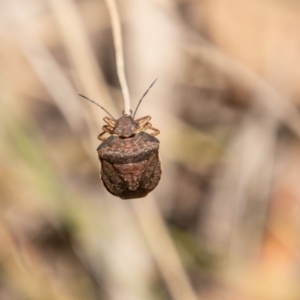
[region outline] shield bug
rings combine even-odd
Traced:
[[[155,80],[140,99],[133,115],[127,115],[123,113],[119,119],[113,118],[102,106],[90,99],[82,95],[79,95],[99,106],[107,112],[110,116],[103,119],[106,124],[102,129],[103,131],[98,135],[98,139],[102,141],[97,150],[101,166],[101,178],[105,187],[110,193],[123,199],[131,199],[144,197],[156,187],[161,177],[161,164],[159,158],[159,140],[154,137],[160,133],[158,129],[154,128],[150,122],[151,118],[149,115],[138,119],[133,119],[142,100],[156,81]],[[111,135],[107,139],[102,136],[107,133]],[[145,132],[148,130],[152,131],[149,133]]]

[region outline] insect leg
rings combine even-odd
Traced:
[[[103,138],[102,135],[104,135],[106,133],[112,134],[113,128],[108,125],[104,125],[102,128],[103,132],[98,135],[98,139],[102,141],[103,141],[107,138]]]
[[[107,126],[114,127],[116,123],[116,121],[115,120],[109,117],[105,117],[103,118],[104,122],[105,122],[109,125]]]
[[[148,128],[147,129],[153,130],[152,134],[151,132],[150,135],[155,136],[161,133],[160,132],[158,129],[151,126]]]
[[[144,125],[148,123],[151,119],[151,118],[150,116],[146,116],[141,118],[135,120],[135,121],[139,126],[140,128],[144,127]]]
[[[138,130],[138,132],[145,131],[149,129],[153,131],[154,132],[150,133],[150,135],[155,136],[159,134],[161,132],[156,128],[152,127],[152,124],[148,122],[149,123],[144,124],[142,128],[141,126]]]

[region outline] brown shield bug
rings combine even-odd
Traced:
[[[103,119],[106,124],[102,129],[103,131],[99,134],[98,139],[103,141],[97,149],[98,154],[101,165],[101,178],[105,187],[110,193],[123,199],[130,199],[144,197],[156,187],[161,177],[161,164],[159,158],[159,140],[154,137],[160,133],[158,129],[154,128],[150,122],[151,118],[149,115],[138,119],[133,119],[142,100],[156,81],[156,79],[150,86],[141,98],[133,115],[128,115],[124,114],[117,120],[110,115],[102,106],[90,99],[82,95],[79,95],[99,106],[107,112],[110,116]],[[111,135],[107,138],[102,137],[106,133]],[[153,130],[147,134],[146,130]]]

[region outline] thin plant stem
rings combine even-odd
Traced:
[[[171,295],[173,300],[198,300],[200,299],[192,286],[187,274],[181,261],[177,250],[172,239],[160,212],[153,195],[149,195],[141,201],[136,201],[132,202],[133,209],[136,213],[137,219],[145,236],[158,267]]]
[[[118,13],[116,4],[114,0],[105,0],[109,13],[111,21],[113,34],[114,45],[115,49],[116,59],[117,72],[122,92],[123,96],[124,108],[124,114],[131,115],[130,100],[128,87],[125,74],[124,61],[123,51],[122,36],[120,21],[119,15]]]

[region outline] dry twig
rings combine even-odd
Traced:
[[[125,74],[124,62],[123,51],[122,37],[120,21],[116,5],[114,0],[105,0],[107,5],[111,20],[113,33],[113,37],[116,56],[116,61],[118,77],[120,83],[123,96],[124,106],[124,113],[127,115],[131,115],[130,101],[128,87]]]

